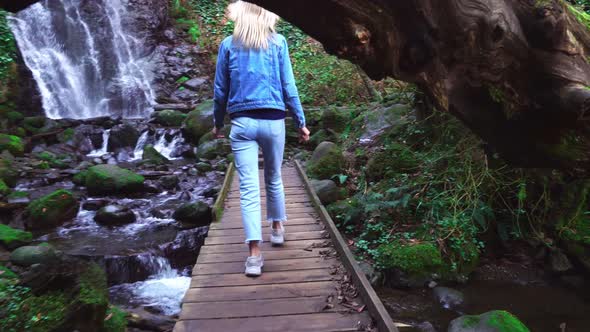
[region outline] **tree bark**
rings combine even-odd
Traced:
[[[388,76],[416,84],[431,98],[438,109],[452,113],[460,119],[506,160],[516,166],[557,168],[581,176],[590,176],[590,67],[588,58],[590,50],[590,28],[581,24],[565,2],[559,0],[400,0],[250,0],[282,16],[322,43],[328,52],[358,64],[375,80]],[[34,1],[0,0],[0,7],[10,10],[22,9]]]
[[[514,166],[556,168],[582,176],[590,176],[590,66],[588,62],[590,43],[590,30],[580,22],[564,2],[559,0],[339,0],[301,0],[293,1],[271,0],[251,0],[282,16],[322,43],[328,52],[350,60],[360,65],[372,79],[380,79],[386,76],[417,84],[434,102],[437,108],[455,115]]]

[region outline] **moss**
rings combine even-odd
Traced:
[[[506,311],[502,311],[498,310],[489,313],[486,323],[491,327],[495,328],[499,332],[529,332],[529,329],[517,318],[513,315]]]
[[[28,243],[32,241],[32,233],[16,229],[0,223],[0,243],[12,248],[16,244],[21,244]]]
[[[213,100],[208,100],[203,102],[197,106],[194,110],[189,113],[186,118],[183,125],[183,130],[186,136],[190,139],[193,144],[198,144],[200,138],[204,135],[211,131],[211,120],[213,116],[213,107],[214,103]]]
[[[315,161],[311,161],[308,163],[307,172],[311,177],[318,179],[331,179],[334,175],[341,174],[343,171],[345,163],[344,157],[342,151],[340,147],[337,147],[330,150],[321,158]]]
[[[68,168],[68,164],[67,163],[63,161],[63,159],[52,153],[47,151],[45,151],[38,154],[37,155],[38,158],[46,162],[50,167],[63,169]]]
[[[180,77],[176,82],[178,84],[182,84],[190,80],[188,77],[184,76]]]
[[[103,330],[107,332],[122,332],[126,331],[127,323],[127,314],[116,306],[110,306],[107,311],[107,314],[105,318],[104,323]]]
[[[15,125],[21,122],[24,118],[24,117],[21,112],[11,111],[6,114],[6,117],[10,124]]]
[[[61,143],[65,143],[72,140],[74,136],[75,132],[73,128],[68,128],[58,135],[58,139]]]
[[[82,171],[73,176],[75,177],[73,177],[72,181],[77,185],[84,186],[86,183],[86,179],[88,172],[89,171]]]
[[[147,162],[152,164],[159,165],[167,163],[169,161],[164,156],[157,151],[153,145],[146,145],[144,148],[142,158],[144,162]]]
[[[85,177],[85,183],[88,190],[92,195],[107,194],[120,194],[137,192],[143,189],[144,177],[129,170],[118,167],[114,165],[98,165],[89,168]]]
[[[419,166],[420,162],[417,154],[404,145],[396,143],[392,143],[383,150],[373,155],[368,161],[366,169],[366,173],[369,179],[374,180],[379,180],[385,178],[390,178],[397,174],[410,172],[414,170]]]
[[[463,323],[462,327],[465,328],[472,328],[476,326],[480,323],[481,320],[479,316],[464,316],[463,319]]]
[[[17,173],[15,169],[13,168],[12,161],[8,159],[4,159],[0,158],[0,179],[2,179],[8,186],[13,187],[16,185],[17,179]]]
[[[187,117],[187,115],[181,112],[172,110],[163,110],[155,114],[155,118],[158,123],[165,126],[177,127],[181,126],[184,121]]]
[[[54,227],[60,225],[64,222],[71,219],[76,216],[79,204],[71,192],[66,190],[59,190],[31,202],[25,211],[28,218],[27,226],[33,229],[40,229]]]
[[[32,134],[36,134],[40,133],[41,129],[45,126],[46,118],[42,116],[38,116],[34,117],[28,117],[24,118],[23,122],[23,126],[26,131]]]
[[[22,191],[12,191],[7,197],[8,200],[12,200],[19,199],[28,198],[29,196],[28,192]]]
[[[321,122],[324,129],[328,130],[332,130],[338,132],[342,132],[346,129],[350,122],[351,118],[351,110],[347,109],[342,109],[333,107],[324,111],[321,116]]]
[[[97,305],[105,305],[108,301],[108,295],[106,277],[104,271],[96,264],[92,263],[90,266],[79,278],[80,288],[79,300],[84,304]]]
[[[584,25],[586,28],[590,29],[590,14],[578,9],[574,6],[570,4],[567,5],[569,9],[580,23]]]
[[[24,145],[22,140],[20,137],[12,135],[0,134],[0,152],[5,150],[9,151],[12,155],[17,156],[22,156],[24,153]]]
[[[403,244],[398,241],[382,245],[377,248],[379,253],[377,263],[380,267],[385,269],[392,268],[397,268],[411,275],[418,276],[426,276],[440,271],[443,265],[442,257],[440,252],[434,245],[429,243],[411,244]]]

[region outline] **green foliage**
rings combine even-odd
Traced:
[[[26,243],[32,241],[32,234],[29,232],[19,230],[3,224],[0,224],[0,243],[6,245],[10,247],[14,243]]]
[[[11,191],[7,184],[3,181],[5,180],[0,179],[0,197],[6,196],[10,194]]]
[[[104,325],[103,329],[107,332],[125,332],[127,324],[126,313],[117,307],[110,305],[107,311],[107,314],[104,321]]]
[[[22,140],[20,137],[12,135],[0,134],[0,152],[5,150],[9,151],[12,155],[17,156],[22,156],[24,153],[24,145]]]
[[[0,265],[0,279],[17,279],[18,277],[18,275],[8,268],[4,266]]]
[[[4,96],[5,90],[3,87],[8,83],[8,81],[12,66],[16,57],[16,45],[13,34],[8,26],[6,16],[9,15],[5,11],[0,9],[0,100],[2,100]]]

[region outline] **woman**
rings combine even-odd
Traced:
[[[262,241],[260,195],[258,165],[258,149],[262,149],[264,161],[264,176],[267,196],[267,219],[272,225],[270,240],[273,245],[280,245],[284,243],[285,201],[281,172],[285,140],[285,108],[290,109],[298,129],[301,142],[308,141],[310,133],[306,127],[305,118],[296,87],[288,51],[286,39],[275,32],[278,16],[258,6],[238,0],[228,7],[229,18],[235,22],[234,34],[221,43],[218,56],[214,89],[214,136],[220,138],[225,114],[229,113],[232,124],[230,138],[240,182],[241,211],[249,254],[245,264],[245,274],[249,276],[260,276],[263,265],[263,259],[259,245]]]

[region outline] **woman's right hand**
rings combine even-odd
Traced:
[[[302,127],[304,128],[299,128],[299,143],[304,143],[309,141],[310,137],[310,131],[306,128],[308,127]]]

